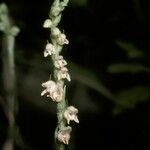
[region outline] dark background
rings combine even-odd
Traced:
[[[150,103],[150,88],[149,84],[150,78],[149,44],[150,12],[148,1],[144,0],[73,0],[63,13],[63,17],[59,27],[64,30],[71,44],[64,47],[63,55],[68,62],[68,66],[72,78],[72,82],[68,83],[67,96],[70,104],[79,108],[79,117],[80,123],[76,124],[72,122],[73,130],[71,140],[68,149],[71,150],[95,150],[93,149],[102,150],[150,150],[150,113],[149,109]],[[46,42],[49,37],[49,32],[41,27],[48,15],[49,9],[53,0],[34,1],[28,0],[4,0],[9,8],[11,16],[16,25],[20,28],[20,32],[16,39],[15,57],[17,81],[17,89],[19,105],[19,110],[17,120],[21,135],[26,146],[20,145],[16,146],[16,149],[22,150],[44,150],[53,149],[53,136],[57,121],[56,114],[56,105],[51,101],[45,98],[39,96],[42,90],[41,83],[48,80],[51,69],[50,60],[43,58],[43,52]],[[6,134],[8,123],[1,105],[0,110],[0,150],[6,138]],[[0,96],[3,101],[5,95],[3,92],[2,74],[0,74],[1,79],[0,84]],[[121,64],[125,65],[115,69],[112,64]],[[2,66],[0,71],[2,73]]]

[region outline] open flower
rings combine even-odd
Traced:
[[[42,83],[42,87],[46,88],[46,89],[42,91],[41,96],[45,95],[46,93],[50,94],[53,90],[54,92],[54,90],[56,87],[56,83],[54,81],[50,80],[49,81]]]
[[[68,126],[66,127],[65,127],[59,131],[58,132],[58,136],[57,137],[58,141],[68,145],[70,138],[70,134],[72,130],[73,129],[69,126]]]
[[[69,44],[69,41],[67,39],[65,34],[61,33],[61,35],[60,33],[57,39],[58,44],[60,45]]]
[[[53,45],[50,43],[48,43],[45,48],[44,53],[44,57],[48,57],[46,56],[51,55],[55,53],[55,49]]]
[[[53,91],[51,91],[50,95],[46,96],[49,97],[51,97],[53,101],[60,102],[62,100],[64,91],[63,90],[62,88],[58,83]]]
[[[57,68],[61,68],[65,66],[66,64],[67,66],[67,62],[64,60],[63,56],[59,55],[61,56],[59,56],[55,59],[54,66]]]
[[[74,122],[79,123],[78,116],[77,118],[78,108],[77,110],[74,106],[71,106],[67,107],[67,108],[64,113],[64,117],[67,121],[68,125],[69,124],[71,120],[76,121]]]
[[[57,83],[53,82],[55,81],[49,80],[51,81],[48,81],[42,84],[42,86],[46,88],[46,89],[42,91],[41,96],[45,95],[47,92],[47,97],[50,97],[53,101],[60,102],[62,100],[63,94],[63,90],[61,86]]]
[[[65,67],[62,68],[58,71],[57,76],[58,80],[64,79],[68,79],[66,80],[71,81],[70,74],[68,73],[68,69]]]

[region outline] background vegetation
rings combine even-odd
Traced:
[[[71,3],[64,12],[62,21],[60,27],[64,29],[66,34],[70,40],[70,45],[65,48],[63,54],[69,63],[68,66],[73,80],[69,85],[67,93],[70,104],[75,104],[79,109],[79,114],[80,124],[74,127],[73,135],[71,140],[71,144],[68,149],[73,150],[87,149],[116,150],[134,150],[138,149],[145,150],[150,150],[150,113],[149,109],[150,103],[150,70],[149,33],[150,21],[149,17],[150,13],[148,1],[144,0],[70,0]],[[17,89],[19,104],[19,111],[17,120],[23,140],[25,144],[19,144],[15,149],[34,150],[47,150],[53,148],[53,134],[56,124],[56,109],[54,104],[49,99],[40,97],[41,89],[41,83],[46,80],[49,73],[50,62],[47,58],[47,63],[43,57],[43,52],[48,36],[48,31],[42,28],[43,21],[46,19],[52,0],[35,1],[27,0],[4,0],[9,7],[11,16],[21,31],[17,37],[16,44],[15,54],[17,78]],[[2,66],[0,66],[0,143],[0,149],[5,140],[8,123],[7,119],[3,111],[4,92],[2,80]],[[0,33],[0,43],[1,41],[2,33]],[[2,60],[2,55],[0,55],[0,60]]]

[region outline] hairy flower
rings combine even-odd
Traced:
[[[58,141],[62,142],[63,143],[68,145],[70,138],[70,134],[72,130],[73,129],[69,126],[66,127],[62,129],[63,130],[58,131],[58,136],[57,137]]]
[[[65,66],[66,64],[67,66],[67,62],[64,60],[63,56],[59,55],[61,56],[59,56],[55,59],[54,66],[57,68],[61,68]]]
[[[69,124],[71,120],[76,121],[74,122],[79,123],[78,116],[77,118],[78,108],[77,110],[74,106],[71,106],[67,107],[67,108],[64,113],[64,117],[67,121],[68,125]]]
[[[55,53],[55,49],[53,45],[51,43],[47,43],[47,44],[44,51],[44,57],[48,57],[46,56],[51,55]]]
[[[65,67],[62,68],[58,71],[57,76],[58,80],[64,79],[68,79],[66,80],[71,81],[70,74],[68,73],[68,69]]]
[[[57,43],[60,45],[69,44],[69,41],[67,39],[65,34],[61,33],[61,35],[60,33],[57,39]]]
[[[48,81],[42,84],[43,87],[46,88],[46,89],[42,91],[41,96],[45,95],[47,92],[47,97],[50,97],[53,101],[60,102],[62,100],[63,94],[63,90],[61,86],[57,83],[53,82],[55,81],[49,80],[51,81]]]

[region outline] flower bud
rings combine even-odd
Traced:
[[[48,57],[46,56],[51,55],[55,53],[55,49],[53,45],[50,43],[48,43],[45,48],[44,53],[44,57]]]
[[[61,30],[60,32],[59,28],[55,27],[56,28],[52,28],[52,36],[56,37],[60,35],[58,34],[61,34]]]
[[[51,28],[53,24],[51,20],[49,19],[47,19],[44,21],[43,28]]]

